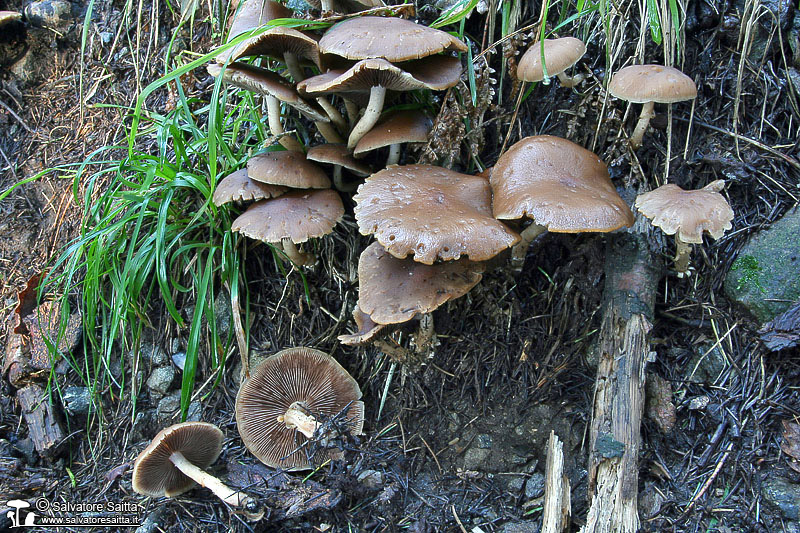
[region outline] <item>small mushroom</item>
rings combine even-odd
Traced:
[[[247,169],[240,169],[224,177],[217,185],[214,191],[212,199],[216,206],[220,206],[226,203],[266,199],[280,196],[286,192],[288,188],[277,185],[270,185],[253,180],[248,177]]]
[[[354,211],[360,232],[365,235],[372,234],[389,253],[400,259],[412,254],[414,260],[430,265],[438,260],[445,261],[454,260],[464,255],[475,261],[486,261],[519,241],[519,236],[491,215],[491,192],[488,181],[483,177],[461,174],[444,168],[428,165],[391,166],[371,176],[359,188],[354,198],[356,205]]]
[[[630,139],[631,146],[636,149],[641,146],[643,137],[651,119],[655,116],[654,109],[654,103],[673,103],[694,99],[697,95],[696,85],[691,78],[675,68],[658,65],[633,65],[623,68],[614,74],[608,86],[609,93],[613,96],[632,103],[640,103],[644,104],[633,134]]]
[[[573,37],[564,37],[557,39],[545,39],[543,43],[539,41],[531,45],[519,61],[517,68],[517,77],[521,80],[529,82],[536,82],[545,80],[545,74],[541,59],[543,52],[548,76],[557,76],[564,87],[573,87],[579,84],[585,77],[581,74],[571,77],[566,74],[566,70],[575,64],[585,54],[586,46],[581,40]]]
[[[323,74],[309,78],[298,84],[298,90],[303,94],[317,95],[317,94],[370,91],[369,101],[363,115],[351,132],[347,142],[348,148],[352,150],[363,136],[372,129],[381,115],[387,90],[406,91],[421,89],[441,90],[454,86],[460,78],[462,68],[459,58],[447,56],[432,56],[403,64],[403,69],[383,59],[375,58],[361,60],[347,70],[331,70]]]
[[[523,138],[501,156],[492,170],[490,180],[492,186],[494,216],[502,220],[531,219],[531,223],[521,234],[521,242],[512,250],[512,265],[517,271],[522,267],[529,244],[544,231],[568,233],[587,232],[608,232],[633,224],[634,218],[630,209],[617,193],[610,179],[606,165],[593,153],[580,146],[565,139],[547,135]]]
[[[333,165],[333,182],[336,189],[343,192],[351,192],[355,190],[355,185],[345,185],[342,176],[342,169],[344,168],[361,177],[369,176],[373,170],[367,165],[355,159],[344,144],[324,144],[313,147],[308,151],[306,156],[309,160]]]
[[[654,190],[639,195],[635,202],[635,207],[656,226],[660,228],[668,235],[675,235],[676,247],[676,255],[674,259],[675,269],[680,277],[688,274],[691,249],[691,244],[699,244],[703,242],[702,235],[705,231],[714,239],[718,239],[731,227],[734,214],[728,202],[720,192],[724,186],[724,180],[715,180],[701,189],[686,191],[674,184],[666,184]]]
[[[300,347],[283,350],[264,360],[251,370],[250,376],[241,386],[236,399],[236,415],[237,427],[245,445],[259,460],[268,466],[290,470],[304,470],[312,467],[312,462],[303,449],[306,442],[327,429],[325,422],[330,418],[344,417],[340,427],[352,435],[361,434],[364,420],[364,406],[358,384],[342,366],[328,354],[311,348]],[[318,462],[332,456],[340,456],[341,452],[327,448],[314,458]],[[333,431],[324,431],[329,437],[335,436]]]
[[[247,517],[252,520],[259,520],[264,514],[263,508],[257,501],[238,490],[232,489],[204,470],[217,459],[222,449],[223,437],[222,431],[214,425],[201,422],[186,422],[173,425],[160,431],[149,445],[142,451],[134,462],[132,484],[134,491],[145,496],[156,497],[164,496],[173,497],[188,491],[197,484],[210,489],[214,494],[230,506],[243,508]]]
[[[362,137],[355,147],[353,155],[362,157],[365,153],[387,146],[391,146],[385,167],[399,162],[401,143],[416,143],[427,142],[432,126],[432,120],[421,111],[411,111],[400,111],[392,113],[376,125]]]
[[[285,254],[297,266],[309,266],[315,264],[316,258],[312,253],[301,253],[296,245],[305,242],[311,238],[321,237],[332,232],[333,228],[344,215],[344,209],[341,199],[337,193],[329,188],[321,190],[301,190],[289,192],[277,198],[259,201],[252,205],[232,223],[231,229],[251,238],[274,244],[280,243]]]
[[[261,153],[249,159],[247,165],[247,172],[249,177],[254,180],[265,184],[276,185],[298,189],[327,189],[331,187],[331,181],[321,168],[307,159],[305,155],[299,152],[285,151],[278,150]]]

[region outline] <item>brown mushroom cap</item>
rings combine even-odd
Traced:
[[[222,65],[212,63],[207,66],[207,70],[211,76],[216,77],[222,75],[225,82],[256,93],[270,95],[293,107],[305,115],[311,120],[326,122],[330,120],[327,114],[314,102],[304,100],[297,92],[292,84],[277,74],[269,70],[259,67],[242,63],[234,62],[227,65],[224,70]]]
[[[321,190],[302,190],[289,192],[277,198],[260,201],[252,205],[241,215],[234,220],[231,229],[239,232],[248,237],[270,243],[277,243],[286,237],[296,244],[304,242],[311,238],[321,237],[332,232],[333,228],[344,215],[344,209],[340,196],[330,188]]]
[[[132,479],[132,486],[137,493],[153,497],[167,496],[173,497],[191,489],[196,483],[180,471],[169,459],[174,452],[179,452],[190,462],[203,470],[215,461],[221,452],[223,440],[223,432],[214,425],[201,422],[186,422],[173,425],[160,431],[153,440],[139,455],[135,461]]]
[[[694,99],[697,95],[696,85],[691,78],[675,68],[659,65],[632,65],[621,69],[613,76],[608,86],[609,93],[615,97],[634,103],[654,102],[659,103],[671,103]]]
[[[20,20],[22,16],[21,13],[13,11],[0,11],[0,26],[1,26],[14,21]]]
[[[399,18],[387,17],[366,16],[352,18],[337,24],[328,30],[319,42],[319,46],[321,54],[330,54],[353,60],[359,60],[373,58],[382,58],[394,63],[418,59],[447,51],[467,52],[467,47],[463,42],[448,33]]]
[[[458,83],[462,70],[460,61],[457,57],[443,56],[435,56],[404,64],[402,69],[383,59],[368,59],[359,61],[347,70],[333,70],[307,79],[298,84],[298,91],[302,94],[316,95],[334,92],[355,92],[366,91],[373,87],[377,86],[396,91],[407,91],[421,89],[443,90]]]
[[[298,431],[288,428],[278,420],[294,402],[301,402],[312,414],[333,417],[348,407],[345,417],[351,434],[360,434],[363,428],[364,406],[360,399],[362,394],[358,384],[340,364],[328,354],[311,348],[300,347],[283,350],[264,360],[251,371],[250,376],[241,386],[236,399],[236,417],[238,430],[246,447],[261,461],[268,466],[294,470],[309,469],[311,465],[303,449],[299,449],[308,439]],[[322,450],[324,457],[316,457],[323,460],[329,455]]]
[[[269,0],[243,0],[237,9],[228,34],[227,42],[231,41],[241,34],[255,29],[265,25],[272,20],[282,18],[290,18],[294,15],[291,10],[277,2]],[[219,63],[224,63],[233,56],[239,57],[243,54],[235,55],[252,40],[247,39],[235,47],[219,54],[214,59]]]
[[[339,165],[359,176],[367,176],[372,173],[372,169],[367,165],[355,159],[344,144],[322,144],[309,149],[306,155],[307,159],[321,163]]]
[[[262,33],[239,44],[229,55],[233,61],[243,57],[256,55],[276,58],[281,61],[285,60],[283,54],[288,52],[309,60],[319,67],[320,61],[317,40],[314,36],[289,27],[277,26],[267,30]],[[227,57],[218,57],[214,59],[219,63],[223,63]]]
[[[215,205],[220,206],[226,203],[265,199],[277,197],[285,193],[288,188],[277,185],[271,185],[258,182],[248,177],[247,173],[247,169],[240,169],[224,177],[217,185],[212,198]]]
[[[299,152],[289,151],[272,151],[259,154],[251,158],[247,164],[247,171],[250,178],[259,182],[274,185],[280,185],[292,188],[311,189],[326,189],[331,187],[331,181],[321,168],[307,159],[305,155]]]
[[[519,236],[491,216],[491,193],[488,181],[484,178],[462,174],[446,169],[429,165],[391,166],[371,176],[359,188],[355,197],[355,216],[362,234],[374,234],[379,242],[395,257],[403,258],[412,253],[415,261],[430,264],[437,260],[454,260],[465,254],[475,261],[487,260],[519,241]]]
[[[676,234],[684,242],[697,244],[702,243],[702,235],[704,231],[709,233],[712,238],[717,239],[732,227],[733,211],[724,196],[718,192],[724,185],[724,180],[716,180],[702,189],[686,191],[673,184],[666,184],[652,191],[639,195],[635,202],[636,208],[656,226],[669,235]]]
[[[391,255],[378,243],[372,243],[360,256],[358,268],[359,290],[358,308],[377,324],[389,324],[406,322],[419,314],[429,313],[448,301],[464,295],[481,280],[484,264],[464,259],[429,265],[414,261],[409,258],[399,259]]]
[[[572,37],[564,37],[557,39],[544,39],[544,48],[545,65],[549,76],[553,76],[563,72],[576,63],[584,54],[586,50],[585,44],[579,39]],[[538,41],[530,46],[520,60],[517,69],[517,77],[522,80],[530,82],[537,82],[543,80],[544,76],[541,60],[542,44]]]
[[[430,118],[420,111],[413,110],[411,111],[400,111],[392,113],[374,127],[360,139],[354,150],[354,155],[358,155],[387,146],[394,144],[410,142],[426,142],[433,123]]]
[[[334,11],[349,13],[369,8],[383,6],[385,5],[382,0],[334,0],[332,2]],[[317,9],[320,9],[322,4],[321,0],[306,0],[306,3]]]
[[[633,215],[626,203],[619,197],[610,179],[606,165],[593,153],[565,139],[547,135],[528,137],[518,142],[499,158],[491,173],[494,216],[499,219],[516,219],[527,217],[552,232],[609,232],[634,223]]]
[[[374,322],[369,315],[360,310],[357,303],[353,310],[353,317],[357,327],[357,331],[352,334],[344,334],[337,337],[342,344],[351,345],[365,344],[372,340],[382,331],[385,326]]]

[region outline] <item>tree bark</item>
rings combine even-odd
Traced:
[[[599,353],[591,433],[591,449],[589,461],[589,493],[590,507],[583,532],[604,532],[635,533],[639,526],[637,507],[638,485],[638,455],[640,447],[640,425],[644,405],[645,366],[650,353],[649,337],[657,286],[661,271],[658,253],[650,247],[655,243],[650,224],[640,216],[631,231],[611,236],[606,252],[606,273],[604,295],[604,313],[599,342]]]

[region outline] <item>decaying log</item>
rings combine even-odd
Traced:
[[[649,335],[661,262],[650,225],[637,216],[637,222],[630,231],[610,236],[606,253],[606,271],[604,295],[604,313],[599,342],[597,374],[591,431],[591,449],[589,461],[589,491],[590,507],[583,532],[609,532],[632,533],[638,531],[639,521],[637,510],[638,472],[637,462],[640,445],[640,424],[644,407],[645,364],[650,353]]]
[[[564,463],[563,444],[552,430],[547,445],[547,454],[545,478],[545,490],[542,533],[561,533],[566,530],[570,522],[571,502],[570,485],[567,477],[564,473]]]
[[[47,392],[40,386],[33,384],[18,390],[17,395],[21,410],[27,425],[29,434],[38,453],[43,457],[52,456],[65,437],[59,418],[49,400]]]

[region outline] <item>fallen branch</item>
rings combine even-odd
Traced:
[[[564,472],[564,465],[563,444],[552,430],[547,445],[546,474],[542,533],[561,533],[566,530],[569,525],[569,521],[571,509],[571,498],[569,481]]]

